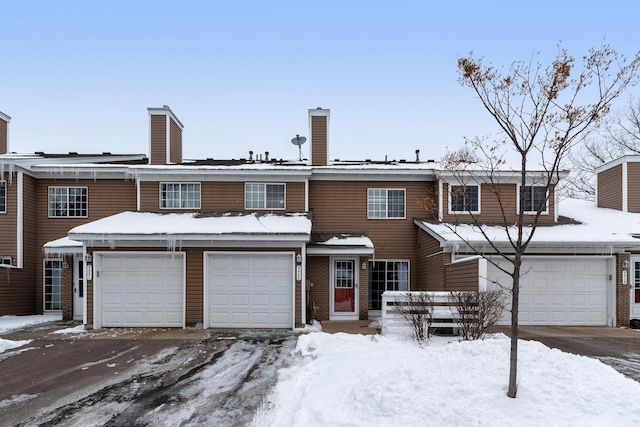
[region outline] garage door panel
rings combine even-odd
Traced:
[[[102,326],[109,327],[144,326],[163,327],[180,327],[184,325],[184,265],[182,255],[170,254],[155,255],[157,254],[129,253],[125,255],[100,254],[101,277],[100,282],[100,293],[102,316]]]
[[[602,258],[584,259],[566,257],[552,261],[544,259],[524,259],[523,270],[529,272],[521,278],[519,317],[519,323],[523,325],[607,325],[607,260]],[[511,284],[511,279],[490,264],[489,269],[489,279],[498,279],[503,284]],[[509,324],[511,319],[510,312],[505,311],[499,324]]]
[[[207,257],[207,291],[209,299],[208,309],[210,327],[253,328],[291,328],[293,312],[293,258],[291,254],[259,253],[209,253]],[[229,267],[223,270],[223,266]]]

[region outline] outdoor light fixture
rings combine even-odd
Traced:
[[[362,262],[361,268],[362,270],[366,270],[367,266],[367,263],[366,262]]]
[[[296,257],[296,261],[297,263],[301,263],[302,262],[302,258],[301,254],[297,254]]]
[[[623,269],[628,269],[630,266],[630,262],[627,260],[623,260],[625,261],[622,261],[621,265]]]

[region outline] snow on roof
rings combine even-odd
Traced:
[[[74,228],[69,231],[69,236],[76,240],[115,239],[120,238],[125,239],[148,238],[152,236],[177,239],[185,238],[194,239],[212,239],[216,236],[233,235],[267,235],[271,237],[278,235],[304,235],[308,237],[311,231],[311,221],[306,214],[297,213],[293,214],[234,214],[230,213],[222,214],[173,213],[123,212],[118,214],[85,224]]]
[[[359,246],[369,248],[373,248],[374,246],[372,241],[368,237],[364,236],[356,236],[348,234],[339,234],[331,237],[324,241],[319,241],[315,243],[319,245],[334,246]]]
[[[538,226],[533,237],[532,244],[554,243],[584,243],[631,244],[640,246],[640,214],[595,207],[595,202],[573,199],[566,199],[559,202],[559,214],[579,222],[579,224],[565,224],[550,226]],[[456,243],[464,240],[474,243],[482,243],[487,241],[482,235],[478,226],[467,224],[454,225],[450,224],[437,224],[421,221],[422,227],[429,229],[440,237],[441,241]],[[483,226],[482,228],[490,239],[496,243],[507,242],[507,236],[504,228],[500,226]],[[516,236],[517,227],[513,226],[508,229],[512,236]]]
[[[81,242],[72,240],[67,236],[45,243],[43,247],[45,254],[75,253],[82,253],[83,246]]]

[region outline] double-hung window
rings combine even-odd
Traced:
[[[88,208],[87,187],[48,187],[48,217],[88,217]]]
[[[0,181],[0,213],[6,213],[7,209],[7,198],[6,181]]]
[[[524,201],[523,212],[528,213],[537,213],[539,209],[541,213],[546,213],[548,209],[547,208],[547,190],[545,186],[524,186]]]
[[[405,218],[405,189],[386,189],[370,188],[368,191],[368,218],[372,219],[381,218],[394,218],[401,219]]]
[[[160,208],[167,209],[200,209],[201,205],[201,191],[200,183],[160,183]]]
[[[403,260],[374,260],[369,262],[369,310],[381,310],[382,306],[382,294],[386,291],[409,291],[409,261]]]
[[[285,184],[281,183],[276,184],[258,183],[245,183],[245,209],[285,209],[286,192],[285,191]]]
[[[450,185],[450,211],[454,213],[474,212],[479,212],[479,185]]]

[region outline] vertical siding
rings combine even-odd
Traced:
[[[597,176],[597,205],[598,207],[622,210],[622,165],[618,165],[599,173]]]
[[[479,258],[474,258],[466,261],[460,261],[446,265],[446,270],[445,287],[447,291],[478,291],[479,271]]]
[[[245,182],[201,182],[201,209],[198,211],[213,211],[217,212],[234,211],[240,212],[245,210],[245,202],[244,198]],[[168,209],[160,209],[160,182],[140,182],[141,211],[150,212],[184,212],[189,210],[179,209],[170,210]],[[290,182],[286,183],[286,212],[303,212],[305,207],[304,183],[300,182]],[[263,212],[266,210],[259,210]]]
[[[4,154],[8,153],[8,123],[0,118],[0,154]]]
[[[170,117],[170,163],[182,163],[182,130],[178,124]]]
[[[627,208],[629,212],[640,213],[640,163],[636,162],[627,162]]]
[[[42,261],[44,257],[42,248],[45,243],[66,236],[71,228],[125,211],[135,211],[137,202],[135,182],[122,180],[95,180],[51,179],[43,179],[37,181],[36,192],[37,203],[35,209],[36,232],[37,236],[36,243],[36,278],[37,282],[36,295],[36,304],[37,310],[41,311],[43,306],[43,265]],[[78,187],[87,187],[88,201],[88,218],[48,218],[48,190],[49,186]]]
[[[311,132],[312,136],[311,143],[311,160],[313,166],[324,166],[328,164],[328,134],[328,117],[324,116],[311,116]]]
[[[151,134],[150,137],[151,142],[150,155],[150,164],[166,164],[166,137],[167,133],[166,124],[166,115],[150,115],[150,130]]]

